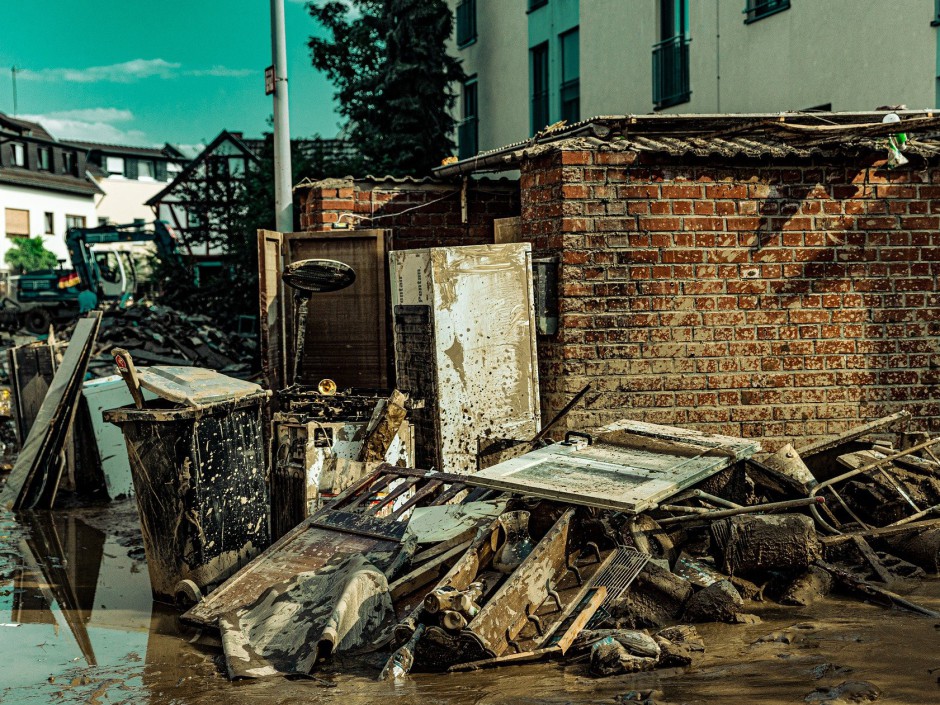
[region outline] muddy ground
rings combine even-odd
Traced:
[[[360,664],[327,664],[317,680],[227,681],[216,636],[179,626],[176,611],[152,602],[133,500],[103,508],[67,510],[16,518],[0,514],[0,703],[14,705],[40,703],[137,704],[271,703],[281,705],[323,702],[363,705],[394,699],[396,703],[436,704],[541,703],[628,703],[632,692],[653,690],[656,704],[744,705],[811,702],[846,702],[821,699],[822,690],[846,681],[867,681],[882,691],[878,702],[910,705],[940,702],[940,626],[931,619],[863,603],[849,597],[833,596],[810,608],[787,608],[771,604],[753,604],[748,609],[763,618],[758,625],[701,625],[707,653],[691,668],[598,679],[588,676],[586,663],[528,665],[467,674],[411,676],[397,685],[374,682],[382,656]],[[940,611],[940,580],[896,582],[894,589]]]

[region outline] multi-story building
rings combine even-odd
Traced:
[[[64,237],[68,228],[97,225],[95,202],[103,193],[86,172],[86,153],[82,150],[57,140],[38,124],[13,118],[0,113],[0,269],[7,269],[5,255],[17,238],[41,237],[47,249],[63,260],[69,259]]]
[[[152,148],[116,145],[70,140],[69,145],[85,152],[88,171],[103,193],[96,201],[96,211],[100,221],[120,224],[153,220],[153,210],[146,204],[149,199],[160,191],[180,173],[188,160],[180,150],[167,143],[161,148]]]
[[[645,114],[654,111],[690,113],[771,112],[809,110],[866,111],[887,105],[903,104],[913,109],[937,107],[939,3],[935,0],[605,0],[448,0],[456,15],[453,51],[462,59],[468,79],[458,92],[459,148],[461,158],[521,140],[562,119],[569,123],[599,115]]]

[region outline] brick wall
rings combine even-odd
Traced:
[[[568,149],[543,154],[523,162],[520,182],[523,234],[539,252],[561,254],[559,334],[538,341],[544,412],[549,415],[589,380],[599,395],[569,418],[568,427],[590,426],[625,417],[769,439],[764,445],[772,449],[784,439],[822,436],[904,408],[915,414],[915,426],[940,431],[940,293],[940,169],[886,171],[872,160],[804,161],[770,166],[753,160],[725,163],[654,159],[633,152]]]
[[[515,181],[470,180],[466,187],[466,198],[462,198],[462,183],[385,179],[331,179],[297,186],[296,191],[300,206],[300,225],[303,230],[330,230],[334,223],[350,224],[354,227],[389,229],[392,234],[390,249],[411,249],[447,245],[487,244],[493,242],[493,219],[519,216],[519,188]],[[461,205],[466,202],[466,219]]]

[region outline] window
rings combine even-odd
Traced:
[[[531,116],[532,132],[536,133],[549,124],[549,65],[548,44],[547,42],[530,49]]]
[[[469,45],[476,41],[477,35],[477,15],[476,0],[460,0],[456,10],[456,34],[458,47],[464,47]]]
[[[534,10],[544,6],[548,4],[548,0],[528,0],[528,11],[530,12]]]
[[[748,0],[744,12],[746,16],[745,20],[745,24],[751,23],[790,8],[790,0]]]
[[[458,131],[458,155],[460,159],[465,159],[476,155],[478,151],[478,93],[477,79],[474,77],[469,79],[463,84],[462,97],[462,119]]]
[[[12,143],[12,166],[26,167],[26,152],[25,145],[20,143]]]
[[[30,237],[29,210],[5,208],[5,230],[7,237]]]
[[[66,215],[66,229],[70,230],[73,228],[84,228],[86,225],[86,220],[85,216],[70,215]]]
[[[154,168],[154,164],[152,160],[138,160],[137,165],[137,178],[143,180],[153,180],[155,171]]]
[[[660,0],[660,40],[653,48],[653,100],[656,110],[688,102],[690,94],[689,74],[688,0]]]
[[[51,212],[45,212],[44,215],[45,231],[44,229],[45,234],[50,235],[54,235],[54,214]]]
[[[117,254],[112,251],[99,251],[94,253],[95,263],[103,281],[110,283],[119,283],[121,278],[121,268],[119,263]]]
[[[125,160],[121,157],[106,156],[106,170],[109,175],[116,175],[123,176],[125,171]]]
[[[561,58],[560,114],[561,119],[566,120],[569,124],[577,122],[580,118],[580,93],[579,70],[579,29],[575,28],[565,33],[560,36]]]
[[[45,171],[51,171],[51,152],[49,148],[45,147],[39,147],[37,151],[37,158],[38,156],[37,165],[38,169]]]
[[[935,27],[940,26],[940,0],[935,0],[934,5],[934,9],[933,18],[930,25]]]
[[[228,157],[228,172],[231,176],[240,178],[244,176],[245,172],[245,160],[241,157]]]
[[[64,152],[63,155],[64,173],[76,176],[78,175],[77,170],[77,155],[73,152]]]

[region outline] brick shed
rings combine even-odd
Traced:
[[[587,428],[624,417],[765,439],[769,449],[786,439],[822,436],[904,408],[914,413],[914,427],[940,432],[940,161],[940,120],[925,112],[903,112],[908,165],[887,170],[887,134],[898,129],[880,124],[885,113],[706,116],[657,115],[598,118],[436,170],[443,183],[485,171],[517,170],[522,239],[532,242],[536,253],[559,256],[559,333],[538,338],[543,412],[548,417],[588,381],[596,393],[568,419],[569,427]],[[461,236],[444,214],[439,233],[404,229],[394,236],[407,246],[490,241],[497,202],[511,216],[513,200],[504,194],[483,209],[479,228],[465,223]],[[327,223],[334,214],[308,200],[307,224]],[[362,191],[343,191],[362,213]]]

